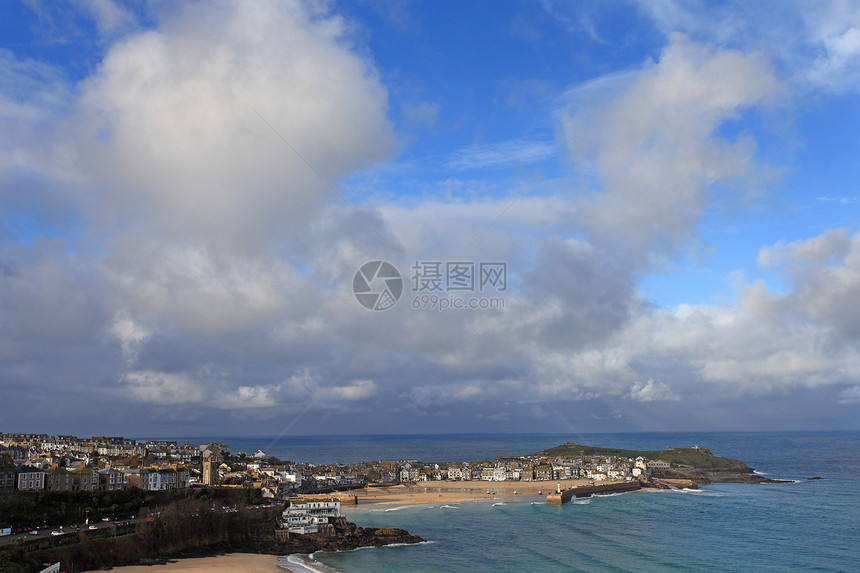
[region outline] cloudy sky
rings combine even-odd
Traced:
[[[0,5],[0,430],[137,436],[278,434],[860,429],[860,4],[822,0],[811,13],[804,2],[455,2],[195,1],[29,0]],[[386,260],[401,274],[402,293],[390,278],[355,279],[360,266]],[[381,305],[386,288],[398,301],[385,310],[367,310],[353,294],[357,285]],[[481,275],[482,265],[506,275]]]

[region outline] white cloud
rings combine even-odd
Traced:
[[[654,1],[637,4],[666,34],[681,31],[700,41],[768,52],[785,71],[785,75],[802,86],[830,92],[857,92],[860,88],[860,74],[857,63],[860,59],[860,7],[854,2],[839,0],[823,0],[816,3],[814,11],[802,0],[783,1],[777,0],[746,3],[702,3],[673,0]]]
[[[222,397],[217,403],[218,407],[224,409],[255,409],[271,407],[278,404],[276,396],[280,389],[280,385],[270,385],[268,386],[240,386],[235,390]]]
[[[807,35],[805,39],[816,48],[818,56],[812,63],[806,77],[815,85],[824,89],[838,92],[847,91],[857,91],[860,87],[860,74],[857,70],[860,59],[860,7],[851,2],[832,1],[823,3],[814,10],[803,10]]]
[[[283,386],[296,397],[310,394],[315,386],[314,378],[308,367],[304,367],[284,381]]]
[[[637,381],[630,388],[625,397],[632,400],[640,402],[649,402],[673,400],[676,399],[673,395],[669,386],[664,383],[650,379],[645,382]]]
[[[138,400],[145,402],[165,405],[202,402],[206,395],[203,386],[184,373],[167,373],[148,370],[130,372],[125,375],[124,381],[128,386],[133,396]]]
[[[124,312],[120,312],[114,320],[111,330],[111,334],[119,340],[122,350],[123,356],[129,364],[133,364],[137,359],[140,346],[145,340],[151,336],[152,332],[133,320]]]
[[[229,2],[205,8],[196,4],[184,4],[164,11],[162,28],[129,35],[111,46],[96,74],[85,82],[75,117],[66,125],[65,136],[77,150],[80,170],[90,182],[80,190],[82,203],[91,207],[86,214],[101,226],[113,231],[117,221],[134,221],[139,230],[213,244],[221,249],[258,248],[276,238],[290,237],[290,228],[324,204],[337,199],[317,174],[329,181],[387,155],[393,140],[386,115],[387,95],[371,66],[344,46],[345,27],[339,18],[310,13],[301,2],[252,2]]]
[[[304,280],[299,272],[281,260],[269,254],[239,258],[215,249],[168,244],[139,250],[130,244],[126,249],[128,260],[112,261],[108,269],[117,289],[125,293],[125,304],[134,315],[144,315],[161,325],[171,324],[193,334],[208,336],[231,332],[245,332],[283,315],[307,298],[301,287]]]
[[[53,66],[26,58],[19,57],[5,49],[0,49],[0,183],[0,195],[6,207],[15,210],[26,211],[38,209],[44,212],[61,211],[68,204],[56,205],[52,210],[52,203],[58,203],[57,198],[46,190],[44,185],[33,184],[33,180],[42,183],[45,169],[45,157],[44,140],[46,134],[67,110],[71,99],[71,90],[67,84],[61,70]]]
[[[765,247],[760,250],[757,261],[759,265],[767,267],[774,267],[782,265],[789,265],[794,266],[808,264],[814,265],[831,264],[845,257],[850,247],[850,238],[847,230],[843,229],[829,230],[819,236],[808,239],[794,241],[790,243],[780,242],[772,247]]]
[[[334,401],[353,401],[362,400],[374,396],[378,390],[376,383],[372,380],[355,380],[351,384],[342,386],[322,386],[317,388],[313,395],[314,400],[321,402]]]
[[[135,19],[130,11],[111,0],[72,0],[70,1],[80,9],[90,14],[96,22],[100,35],[109,37],[115,35],[119,32],[134,26],[136,24]]]
[[[497,397],[504,394],[509,385],[503,385],[493,388],[479,382],[465,380],[457,383],[443,382],[433,384],[419,385],[409,389],[405,396],[408,404],[418,411],[438,410],[454,403],[464,403],[468,404],[492,397]]]
[[[598,243],[634,250],[637,255],[665,255],[692,236],[708,204],[708,187],[715,182],[734,183],[755,190],[762,176],[754,158],[755,143],[747,136],[732,142],[716,135],[717,127],[747,108],[770,100],[780,93],[781,87],[763,56],[713,48],[697,44],[676,33],[657,61],[609,87],[617,91],[601,109],[567,114],[563,119],[564,134],[575,157],[586,166],[593,165],[603,191],[582,203],[583,223]]]
[[[849,405],[855,405],[860,404],[860,386],[854,386],[847,388],[840,393],[839,403]]]
[[[412,196],[355,211],[333,204],[338,198],[256,115],[256,110],[331,183],[388,155],[394,137],[386,116],[387,94],[372,64],[349,45],[348,25],[317,4],[228,2],[214,6],[159,4],[155,28],[126,34],[109,47],[102,65],[73,91],[54,69],[6,54],[1,72],[21,94],[0,80],[0,145],[0,176],[46,182],[45,189],[60,189],[54,212],[71,203],[82,238],[0,246],[0,377],[32,392],[19,402],[43,406],[39,397],[64,392],[95,397],[109,411],[135,418],[143,401],[154,416],[231,418],[224,412],[244,410],[246,416],[306,409],[339,430],[356,421],[362,400],[391,415],[391,425],[439,415],[472,430],[476,420],[502,420],[515,431],[577,419],[636,420],[638,415],[686,423],[714,404],[746,404],[749,397],[780,398],[797,389],[828,387],[851,403],[860,374],[860,313],[854,299],[860,288],[860,238],[842,230],[761,249],[759,263],[792,278],[792,289],[774,293],[765,283],[736,281],[736,299],[725,305],[681,305],[673,312],[649,306],[636,289],[637,281],[693,238],[718,182],[755,190],[763,177],[752,137],[722,138],[720,128],[752,107],[768,105],[783,92],[770,61],[761,54],[713,47],[675,36],[656,61],[571,90],[561,113],[566,144],[588,173],[534,183],[447,179],[424,201]],[[406,273],[415,259],[508,261],[510,288],[499,311],[448,313],[414,310],[409,293],[386,313],[368,313],[351,297],[351,278],[359,264],[380,256],[393,261]],[[558,154],[554,142],[515,139],[458,151],[450,167],[494,167],[506,162],[538,163]],[[438,114],[435,104],[422,104],[402,112],[430,125]],[[580,187],[590,174],[596,185],[585,193]],[[18,195],[3,185],[5,200]]]

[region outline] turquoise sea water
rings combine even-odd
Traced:
[[[668,446],[702,445],[718,455],[737,458],[772,478],[798,480],[788,484],[710,484],[696,491],[643,491],[591,498],[560,506],[547,506],[539,496],[441,505],[360,507],[347,510],[348,519],[364,526],[402,527],[431,541],[427,544],[314,555],[317,561],[342,572],[404,571],[860,571],[860,432],[844,433],[681,433],[565,435],[326,437],[282,439],[274,443],[263,438],[222,439],[235,450],[268,446],[267,453],[299,461],[352,461],[366,459],[415,458],[430,461],[485,459],[500,455],[529,453],[570,439],[596,445],[643,449],[662,449]],[[826,479],[806,481],[816,475]]]

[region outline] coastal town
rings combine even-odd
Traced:
[[[616,480],[636,481],[671,468],[671,463],[662,459],[613,455],[561,455],[537,454],[501,457],[495,460],[428,462],[411,459],[368,461],[350,464],[314,464],[279,460],[261,451],[232,453],[224,443],[184,444],[169,440],[138,440],[119,437],[80,437],[39,434],[0,433],[0,490],[39,491],[113,491],[135,486],[145,491],[180,489],[207,486],[258,488],[267,499],[286,499],[293,495],[347,490],[385,485],[442,482],[546,482],[581,479],[597,482]]]
[[[717,456],[699,445],[655,451],[624,450],[566,443],[534,453],[502,456],[492,460],[430,462],[414,459],[384,459],[351,463],[316,464],[279,459],[262,452],[231,452],[227,444],[216,442],[197,444],[162,439],[142,440],[119,437],[0,433],[0,559],[19,563],[56,562],[74,563],[79,570],[139,562],[152,557],[216,548],[277,555],[353,549],[360,547],[421,543],[423,538],[398,528],[364,528],[348,521],[342,510],[348,505],[436,503],[444,507],[464,501],[487,500],[503,505],[502,498],[543,495],[546,504],[563,504],[576,497],[627,492],[645,487],[669,489],[693,488],[710,481],[768,482],[741,461]],[[102,548],[106,542],[112,548],[106,553]],[[133,537],[134,544],[120,542]]]

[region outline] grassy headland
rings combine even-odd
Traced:
[[[753,469],[743,462],[735,459],[717,456],[711,453],[709,449],[700,447],[680,448],[652,451],[643,451],[582,445],[571,442],[566,443],[540,451],[532,455],[565,457],[572,456],[614,456],[634,459],[640,456],[649,460],[661,460],[677,466],[700,470],[739,473],[752,473]]]

